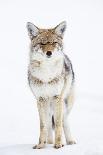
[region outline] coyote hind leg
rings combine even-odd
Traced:
[[[63,127],[66,140],[67,145],[77,144],[76,143],[76,142],[71,133],[69,123],[69,114],[71,110],[74,103],[74,93],[73,89],[72,89],[69,95],[65,100],[64,107],[65,105],[65,111],[63,119]]]

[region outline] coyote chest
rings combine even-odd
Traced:
[[[50,97],[60,94],[60,93],[62,90],[64,84],[64,80],[63,65],[63,57],[59,58],[54,59],[54,57],[52,60],[46,59],[42,59],[40,63],[41,64],[37,64],[39,63],[38,59],[34,60],[33,63],[30,64],[29,69],[29,81],[31,89],[36,98],[41,97],[39,96],[46,97]],[[40,58],[39,59],[40,61]]]

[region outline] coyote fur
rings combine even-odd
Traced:
[[[66,54],[64,54],[63,47],[63,39],[64,33],[66,29],[66,22],[64,21],[58,25],[54,28],[44,29],[39,28],[33,24],[29,22],[27,24],[28,33],[31,41],[30,42],[30,60],[28,70],[28,79],[30,87],[37,101],[37,105],[39,114],[40,122],[40,132],[39,143],[32,148],[37,149],[44,148],[46,144],[46,143],[51,144],[53,143],[53,126],[54,124],[55,134],[55,138],[54,147],[56,148],[60,148],[63,146],[62,141],[62,127],[64,130],[67,145],[68,144],[74,144],[76,143],[71,134],[70,129],[68,122],[68,116],[71,110],[74,103],[74,84],[75,80],[74,75],[73,68],[70,60]]]

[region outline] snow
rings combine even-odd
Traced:
[[[93,144],[92,144],[87,144],[86,146],[86,144],[71,146],[66,146],[58,150],[54,150],[56,149],[52,148],[49,146],[45,149],[40,149],[36,150],[32,149],[32,146],[34,145],[30,144],[24,144],[26,145],[22,144],[17,145],[2,147],[0,150],[0,154],[3,155],[32,155],[36,154],[38,155],[42,154],[49,155],[47,154],[52,155],[53,153],[57,155],[59,154],[60,155],[64,154],[68,155],[66,154],[73,155],[78,155],[76,154],[81,155],[103,155],[103,148],[101,143],[101,146],[96,144],[96,147],[94,142]]]
[[[44,1],[38,0],[37,1],[31,0],[14,0],[4,0],[0,2],[0,155],[21,155],[44,154],[52,154],[87,155],[103,155],[103,83],[103,72],[102,70],[103,62],[103,1],[91,0],[82,1],[80,0],[49,0],[51,1],[45,0]],[[72,132],[74,136],[77,140],[77,144],[70,146],[65,146],[58,150],[54,149],[52,145],[48,145],[45,149],[41,150],[33,150],[32,146],[38,142],[39,132],[39,121],[37,109],[36,102],[29,88],[27,82],[28,50],[29,42],[29,38],[27,34],[26,25],[27,21],[34,22],[37,26],[44,27],[48,27],[55,26],[66,19],[68,25],[64,40],[65,46],[65,52],[72,60],[76,76],[76,99],[75,104],[72,111],[70,115],[70,123]]]
[[[28,115],[26,114],[27,111],[31,112],[31,115],[30,115],[25,118],[23,118],[20,113],[19,120],[19,122],[22,118],[22,123],[20,123],[19,126],[23,123],[23,126],[28,128],[23,129],[25,131],[22,131],[22,127],[21,126],[21,131],[19,130],[18,132],[15,130],[13,134],[12,127],[7,128],[10,130],[11,128],[11,134],[10,131],[6,133],[6,137],[3,135],[5,139],[8,138],[11,142],[7,144],[3,143],[1,144],[0,151],[0,155],[23,155],[42,154],[48,154],[52,155],[53,153],[58,154],[81,155],[103,155],[103,122],[102,124],[103,116],[103,108],[102,101],[100,101],[94,97],[94,99],[86,99],[85,97],[81,98],[78,97],[74,107],[70,115],[70,123],[73,134],[76,138],[77,142],[77,144],[73,145],[66,145],[62,148],[58,150],[54,149],[52,145],[47,145],[45,149],[40,150],[36,150],[32,149],[33,145],[37,143],[38,141],[39,131],[38,133],[39,126],[36,113],[34,117],[32,107],[33,109],[33,105],[31,106],[28,105],[24,111],[24,116]],[[31,119],[31,122],[25,120],[29,117],[28,119]],[[17,133],[18,134],[18,140],[15,134]],[[13,144],[12,140],[15,140],[14,144]],[[24,138],[24,141],[21,139]],[[63,138],[64,143],[65,145],[65,142]],[[30,143],[28,145],[27,141],[28,142]]]

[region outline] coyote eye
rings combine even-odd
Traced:
[[[41,45],[46,45],[42,43],[41,43]]]
[[[40,45],[46,45],[44,43],[40,43]]]

